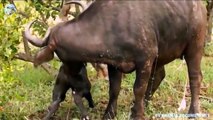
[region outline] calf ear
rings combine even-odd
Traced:
[[[47,62],[53,59],[54,57],[54,53],[49,47],[45,47],[42,49],[35,55],[34,60],[34,66],[37,67],[37,66],[43,64],[41,63]]]

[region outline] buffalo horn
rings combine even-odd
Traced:
[[[86,6],[79,1],[66,1],[65,4],[76,4],[81,6],[84,12],[84,10],[88,7]]]
[[[30,28],[32,25],[36,20],[29,22],[26,26],[25,28],[24,37],[33,45],[37,47],[44,47],[46,43],[46,40],[50,33],[50,29],[48,29],[48,31],[46,33],[44,38],[43,39],[37,38],[39,37],[33,36],[30,32]]]

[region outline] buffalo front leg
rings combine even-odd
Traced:
[[[187,57],[185,58],[186,60],[187,65],[188,69],[188,73],[190,84],[191,98],[191,102],[189,110],[189,113],[192,114],[199,113],[199,97],[201,84],[202,78],[201,68],[200,67],[201,57],[202,56],[198,57],[200,55],[197,55],[197,56],[193,58],[194,57]]]
[[[144,114],[144,98],[147,87],[148,81],[150,77],[151,71],[153,60],[147,60],[143,62],[142,63],[136,64],[136,79],[134,84],[134,88],[133,91],[134,89],[135,102],[131,110],[132,110],[131,118],[134,120],[143,120],[145,119]]]
[[[109,102],[106,110],[103,117],[104,120],[112,119],[116,116],[117,108],[117,101],[120,90],[121,84],[122,73],[117,70],[114,66],[108,65],[109,82]]]
[[[155,92],[158,88],[160,84],[165,77],[165,69],[163,65],[162,67],[156,68],[156,71],[154,67],[152,70],[152,72],[149,80],[147,89],[145,95],[145,106],[147,106],[149,101],[152,97]]]
[[[58,84],[56,80],[56,83],[53,90],[53,94],[52,98],[53,102],[51,104],[48,108],[48,112],[47,115],[42,119],[45,120],[49,120],[52,116],[57,110],[59,108],[60,104],[65,98],[66,96],[65,97],[67,90],[70,88],[65,85],[59,82]]]

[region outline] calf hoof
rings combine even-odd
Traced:
[[[52,116],[53,118],[53,113],[51,113],[48,109],[48,113],[41,119],[44,120],[51,120]]]
[[[90,120],[89,116],[87,115],[83,116],[82,115],[81,120]]]
[[[94,108],[94,104],[90,104],[89,106],[90,108]]]
[[[92,101],[93,102],[89,102],[89,106],[90,108],[94,108],[94,102]]]
[[[117,113],[110,112],[108,112],[104,114],[103,119],[104,120],[110,120],[115,118],[116,114]]]
[[[50,120],[51,118],[51,116],[47,115],[41,119],[44,120]]]

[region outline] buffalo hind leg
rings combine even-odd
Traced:
[[[108,69],[109,81],[109,102],[106,110],[103,117],[104,120],[112,119],[116,116],[117,108],[117,101],[120,90],[121,84],[122,73],[117,70],[114,66],[108,65]]]
[[[150,100],[155,92],[158,88],[160,84],[165,77],[165,70],[164,66],[161,67],[156,69],[156,71],[153,71],[154,69],[152,71],[152,73],[149,80],[147,89],[145,95],[145,105],[147,108],[148,104],[149,100]]]
[[[152,66],[153,60],[151,59],[147,59],[147,60],[140,63],[136,64],[136,79],[134,84],[134,88],[133,91],[134,89],[135,102],[131,110],[132,110],[131,118],[134,120],[143,120],[145,119],[144,114],[144,98],[147,87],[148,81],[150,77]]]
[[[91,63],[92,65],[95,69],[97,73],[96,76],[98,78],[103,78],[107,80],[108,80],[108,75],[107,66],[105,64],[97,63]]]

